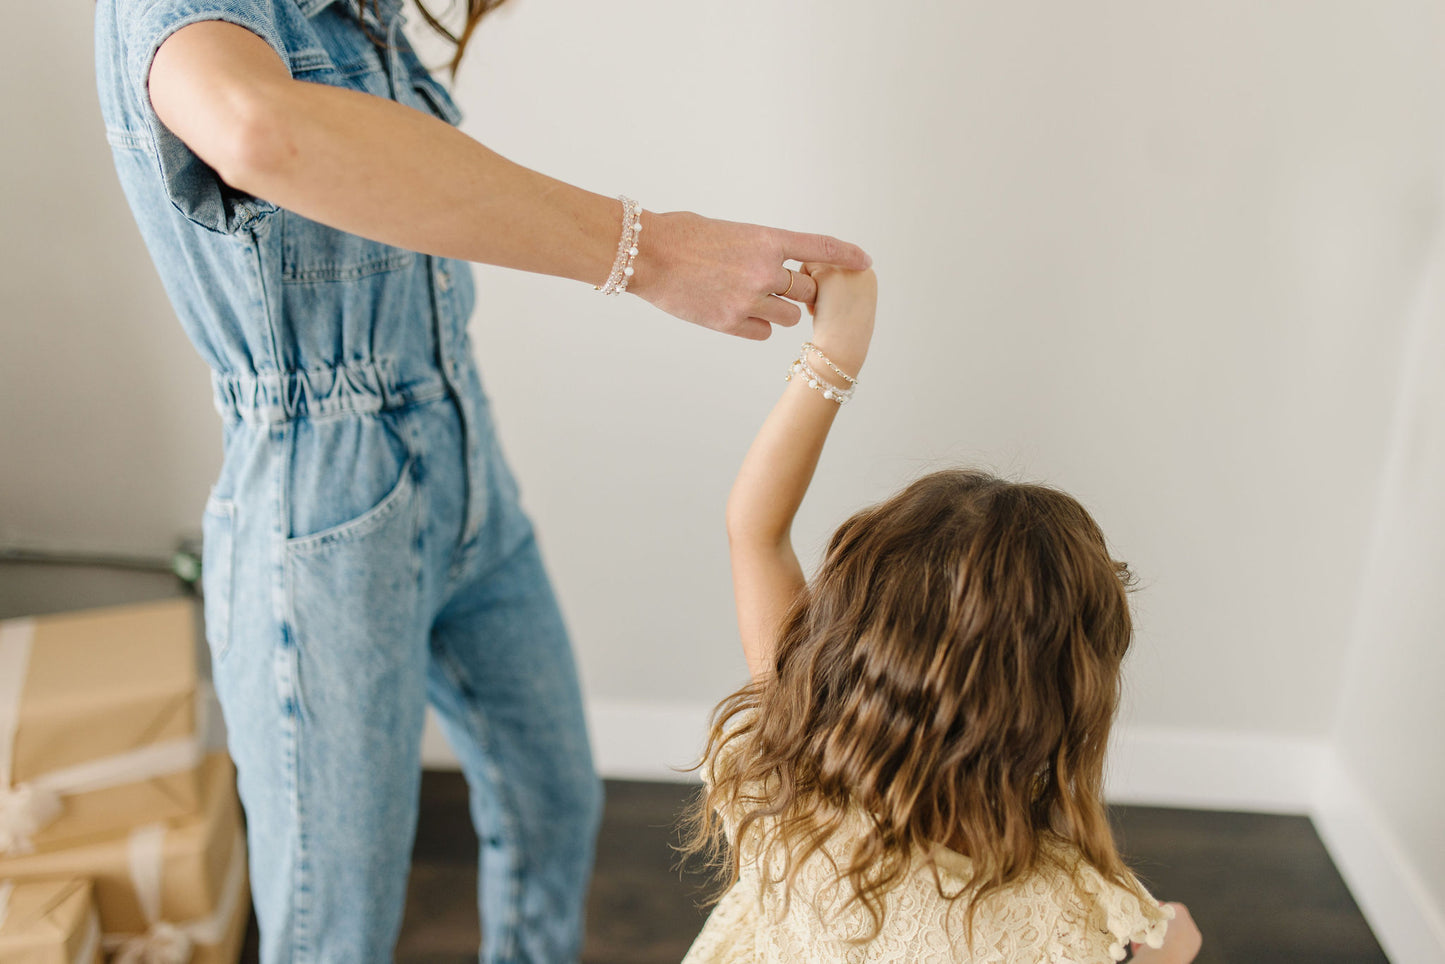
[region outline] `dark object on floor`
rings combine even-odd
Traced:
[[[1307,818],[1158,808],[1116,807],[1111,811],[1122,849],[1156,897],[1187,902],[1206,939],[1196,964],[1389,964]],[[685,785],[609,781],[596,871],[589,903],[589,929],[583,964],[678,964],[706,916],[696,903],[707,882],[696,873],[679,873],[674,851],[676,817],[693,789]],[[479,928],[475,899],[476,840],[469,821],[465,783],[457,773],[428,772],[423,779],[421,810],[406,917],[396,959],[403,964],[465,964],[476,960]],[[243,961],[257,961],[253,934]]]

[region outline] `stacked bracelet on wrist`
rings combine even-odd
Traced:
[[[784,379],[789,381],[796,375],[804,378],[809,388],[821,391],[824,399],[836,402],[840,406],[851,400],[858,383],[857,379],[845,372],[833,363],[817,346],[810,342],[805,342],[800,350],[799,357],[794,361]],[[848,383],[848,387],[844,388],[834,386],[821,376],[807,361],[809,352],[817,355],[826,366]]]
[[[633,262],[638,253],[637,239],[642,227],[641,218],[642,208],[638,202],[620,194],[618,199],[623,203],[623,223],[616,258],[605,284],[593,287],[606,295],[624,294],[634,273]]]
[[[811,341],[803,343],[801,347],[802,352],[811,352],[817,355],[827,367],[847,382],[849,392],[858,385],[858,380],[844,371],[836,365]]]

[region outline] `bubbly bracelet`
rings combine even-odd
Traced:
[[[796,375],[804,377],[809,388],[821,391],[824,399],[835,402],[840,406],[851,400],[858,383],[857,379],[838,368],[823,352],[810,342],[806,342],[785,376],[785,381],[790,381]],[[831,370],[849,383],[847,388],[837,387],[827,382],[809,363],[807,357],[809,352],[818,355]]]
[[[833,363],[815,344],[809,341],[804,343],[801,347],[802,352],[811,352],[817,355],[827,367],[847,382],[849,386],[847,390],[851,394],[852,389],[858,385],[857,379],[845,372]]]
[[[605,295],[615,295],[624,293],[634,273],[633,262],[638,253],[637,239],[642,227],[641,217],[642,207],[638,202],[624,195],[619,195],[618,199],[623,203],[623,222],[616,257],[610,273],[605,284],[593,287]]]

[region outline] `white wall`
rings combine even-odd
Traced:
[[[220,464],[219,432],[205,368],[189,349],[143,247],[115,177],[99,116],[92,62],[91,3],[7,4],[14,40],[0,60],[0,118],[0,332],[0,545],[168,554],[181,534],[199,530],[199,507]]]
[[[724,5],[642,0],[513,0],[485,26],[457,85],[470,132],[513,158],[604,192],[633,194],[655,211],[676,208],[835,234],[864,243],[877,259],[883,290],[879,331],[858,399],[844,414],[797,532],[810,553],[846,512],[932,467],[966,461],[1061,484],[1084,498],[1145,581],[1125,719],[1137,750],[1189,735],[1226,763],[1244,746],[1266,761],[1337,750],[1390,833],[1411,845],[1437,911],[1440,772],[1394,766],[1399,740],[1441,731],[1424,664],[1441,625],[1432,583],[1397,574],[1439,571],[1439,461],[1399,425],[1440,426],[1425,394],[1400,403],[1400,370],[1413,294],[1441,203],[1445,10],[1427,0],[1184,3],[1180,0],[887,4],[857,0],[744,0]],[[731,475],[800,337],[786,332],[764,346],[724,339],[666,318],[633,299],[599,299],[589,287],[482,268],[475,334],[490,389],[574,632],[605,761],[670,719],[692,719],[742,678],[730,613],[721,514]],[[91,88],[89,4],[22,4],[9,14],[16,43],[0,68],[4,89],[28,94],[0,100],[0,189],[6,257],[0,263],[0,544],[161,552],[192,531],[220,455],[205,373],[174,323],[113,178]],[[1313,796],[1271,764],[1247,797],[1290,807]],[[684,732],[657,756],[682,763],[692,738]],[[1155,782],[1191,779],[1150,769]]]
[[[1445,948],[1445,764],[1440,742],[1445,730],[1445,703],[1439,696],[1445,669],[1445,429],[1445,238],[1443,234],[1425,271],[1421,295],[1409,334],[1376,527],[1366,559],[1366,574],[1341,703],[1335,720],[1335,738],[1346,783],[1357,788],[1356,798],[1339,801],[1350,820],[1390,842],[1405,869],[1406,892],[1393,902],[1380,901],[1377,914],[1397,914],[1400,903],[1411,900],[1428,910],[1419,915],[1430,923],[1436,948]],[[1422,947],[1432,946],[1423,932],[1415,937]]]
[[[1330,728],[1389,416],[1407,287],[1431,216],[1440,161],[1438,13],[1427,3],[851,4],[749,0],[720,7],[631,0],[609,4],[519,3],[488,26],[459,86],[472,131],[509,155],[605,191],[627,191],[657,209],[676,207],[835,233],[867,244],[880,266],[883,317],[858,402],[846,412],[799,532],[809,549],[851,508],[938,464],[970,460],[1061,483],[1086,499],[1149,585],[1139,598],[1143,631],[1130,675],[1136,723],[1322,735]],[[725,487],[798,339],[789,332],[762,349],[687,329],[637,304],[600,303],[589,289],[486,270],[476,334],[503,420],[578,635],[590,691],[608,699],[715,699],[738,679],[720,522]],[[546,366],[559,339],[574,352],[552,378]],[[635,52],[634,77],[614,67],[619,48]],[[663,367],[670,358],[710,358],[681,372]]]

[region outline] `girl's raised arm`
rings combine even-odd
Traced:
[[[874,323],[877,287],[872,270],[849,271],[818,264],[807,264],[802,271],[817,284],[812,344],[817,349],[800,352],[810,370],[796,371],[745,456],[727,503],[727,522],[735,599],[744,654],[753,678],[771,672],[775,642],[783,617],[806,581],[790,540],[791,525],[810,482],[840,402],[835,398],[853,387],[842,373],[855,378],[865,359]]]

